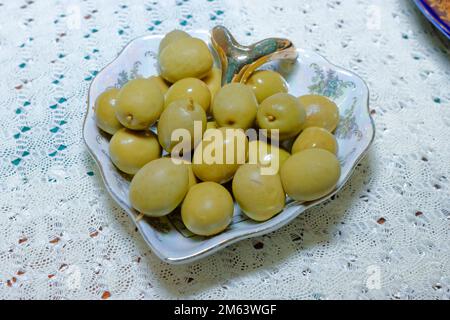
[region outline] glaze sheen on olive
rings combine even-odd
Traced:
[[[234,209],[234,205],[233,200],[229,192],[222,185],[212,182],[204,182],[193,186],[189,190],[183,202],[181,209],[181,214],[182,220],[188,230],[195,234],[203,236],[211,236],[219,233],[226,229],[232,220]]]
[[[220,127],[225,127],[247,129],[253,126],[258,108],[258,103],[251,89],[246,85],[239,83],[230,83],[221,88],[216,94],[213,101],[212,109],[212,113],[215,120]]]
[[[262,173],[261,166],[256,164],[243,164],[237,171],[233,179],[232,188],[234,197],[242,210],[247,216],[256,221],[265,221],[282,211],[285,205],[285,195],[279,174],[266,175]]]
[[[133,178],[130,184],[129,195],[132,206],[138,211],[147,216],[154,217],[158,217],[166,215],[173,211],[183,200],[189,188],[189,176],[188,167],[184,164],[176,164],[169,158],[164,157],[150,162],[140,169]]]
[[[114,88],[105,91],[96,98],[94,110],[96,117],[96,123],[99,128],[106,132],[110,134],[114,134],[119,129],[123,128],[122,124],[117,120],[115,113],[117,97],[120,89]]]
[[[316,148],[324,149],[336,155],[338,146],[336,139],[330,132],[323,128],[317,127],[309,127],[302,131],[302,132],[296,139],[292,147],[292,152],[293,154],[307,149]]]
[[[226,128],[220,128],[218,129],[210,129],[205,131],[202,143],[197,146],[194,152],[193,159],[193,170],[196,177],[203,181],[209,181],[216,182],[221,184],[231,180],[239,166],[247,161],[248,153],[248,141],[244,131],[240,129]]]
[[[254,140],[249,142],[249,153],[248,162],[252,164],[258,164],[264,167],[269,167],[277,165],[279,167],[275,170],[278,172],[281,167],[284,163],[289,157],[290,153],[283,149],[266,142],[259,140]]]
[[[301,130],[306,118],[305,110],[298,100],[298,99],[291,95],[286,93],[277,93],[264,100],[260,106],[257,113],[257,122],[260,128],[268,130],[267,135],[270,137],[274,136],[271,130],[278,130],[280,140],[284,140],[295,137]]]
[[[177,100],[173,102],[164,110],[159,119],[157,128],[158,132],[158,138],[161,145],[166,151],[171,152],[174,147],[179,143],[182,143],[183,148],[191,150],[201,141],[203,132],[206,130],[206,123],[207,121],[206,114],[202,107],[194,101],[187,99]],[[186,129],[189,133],[189,141],[172,140],[172,135],[176,129]],[[199,125],[200,130],[196,137],[195,126],[196,120]]]
[[[161,156],[161,149],[156,136],[152,131],[134,131],[124,128],[122,128],[115,133],[111,139],[109,145],[109,153],[111,160],[118,169],[128,174],[134,174],[147,163]]]
[[[251,87],[258,101],[258,103],[262,103],[265,99],[277,93],[288,93],[288,87],[287,83],[283,77],[277,72],[270,70],[260,70],[253,73],[247,81],[246,84]]]
[[[323,149],[307,149],[289,157],[281,168],[280,174],[284,190],[292,199],[299,201],[312,201],[324,197],[334,190],[339,179],[341,170],[339,161],[335,155],[328,151]]]
[[[307,95],[297,98],[303,106],[306,112],[306,120],[303,126],[303,129],[310,127],[320,127],[332,132],[335,130],[339,122],[339,111],[337,105],[327,97],[318,95]]]
[[[197,38],[187,37],[169,43],[161,52],[159,56],[159,64],[162,77],[172,83],[182,79],[191,77],[200,79],[206,76],[210,72],[213,65],[213,58],[209,49],[205,42]]]
[[[117,97],[116,115],[121,124],[127,128],[134,130],[141,130],[148,129],[152,124],[156,122],[163,110],[164,98],[159,87],[147,79],[139,78],[137,79],[131,80],[124,85],[120,91]]]
[[[182,99],[191,99],[199,104],[203,108],[205,112],[208,112],[210,105],[211,99],[211,95],[208,87],[203,81],[196,78],[186,78],[176,82],[170,87],[165,96],[165,108],[174,101]]]

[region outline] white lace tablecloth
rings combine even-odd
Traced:
[[[203,0],[75,1],[18,1],[0,0],[0,121],[0,298],[100,299],[209,298],[267,299],[282,298],[330,299],[337,298],[431,298],[450,299],[450,62],[449,45],[408,0],[234,1]],[[241,242],[192,265],[172,266],[162,263],[148,248],[128,217],[114,202],[106,191],[97,168],[83,143],[81,132],[88,86],[95,73],[115,57],[124,45],[137,36],[154,33],[164,33],[174,28],[208,29],[217,24],[226,25],[242,43],[250,43],[269,36],[289,37],[298,47],[313,48],[336,64],[354,71],[367,81],[371,91],[370,103],[377,129],[375,144],[336,199],[309,211],[284,228],[266,236]]]

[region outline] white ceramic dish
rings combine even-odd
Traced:
[[[137,213],[131,206],[128,199],[129,178],[118,171],[110,160],[108,153],[109,136],[99,130],[95,123],[93,107],[97,96],[109,87],[120,87],[130,79],[142,76],[146,77],[157,74],[157,52],[162,35],[152,35],[138,38],[130,42],[113,62],[99,72],[91,84],[88,97],[88,108],[83,129],[83,137],[90,152],[98,165],[106,187],[113,198],[131,217],[151,249],[160,259],[173,264],[188,263],[204,257],[240,240],[272,232],[285,225],[307,209],[324,201],[340,190],[350,176],[355,167],[365,154],[374,139],[375,129],[368,107],[368,89],[363,80],[356,75],[332,64],[312,51],[298,49],[299,56],[296,63],[280,62],[271,64],[263,67],[274,69],[284,75],[289,84],[289,92],[296,96],[312,93],[328,96],[337,103],[341,116],[340,124],[336,132],[339,148],[339,157],[342,167],[342,173],[336,189],[333,193],[322,199],[313,202],[302,204],[289,200],[284,211],[268,221],[261,223],[254,222],[245,217],[236,204],[232,225],[224,232],[216,236],[207,238],[195,236],[185,229],[180,219],[179,212],[174,212],[166,217],[136,221]],[[209,32],[197,31],[190,34],[210,43]]]

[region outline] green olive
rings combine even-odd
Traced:
[[[269,70],[260,70],[253,73],[246,83],[248,85],[251,87],[258,101],[258,103],[262,103],[265,99],[277,93],[288,93],[288,87],[287,83],[283,77],[277,72]]]
[[[216,93],[220,90],[222,81],[222,73],[221,69],[215,67],[214,66],[206,77],[202,79],[207,86],[208,86],[211,96],[211,106]]]
[[[148,129],[151,125],[157,121],[163,109],[164,102],[164,98],[159,87],[147,79],[138,78],[138,79],[131,80],[122,87],[117,97],[116,117],[117,117],[121,124],[130,129],[137,130],[141,130]]]
[[[315,127],[320,127],[332,132],[335,130],[339,122],[339,111],[337,105],[332,101],[326,97],[318,95],[306,95],[298,98],[298,99],[305,109],[306,113],[306,120],[302,128]]]
[[[244,131],[240,129],[223,128],[217,129],[210,129],[205,132],[202,143],[196,147],[193,158],[193,169],[194,173],[200,180],[216,182],[221,184],[231,180],[239,166],[246,162],[248,153],[248,141]]]
[[[254,140],[249,142],[249,163],[254,164],[258,164],[264,167],[273,167],[277,173],[281,167],[284,163],[290,156],[289,152],[283,149],[267,143],[260,140]]]
[[[109,154],[112,161],[117,168],[123,172],[130,174],[134,174],[147,163],[161,156],[161,149],[156,136],[152,131],[134,131],[124,128],[122,128],[116,132],[110,140],[109,149]]]
[[[304,150],[312,148],[318,148],[327,150],[336,155],[338,145],[335,137],[330,132],[323,128],[317,127],[309,127],[304,130],[297,138],[294,143],[292,147],[292,154],[297,153]]]
[[[152,76],[146,79],[151,82],[151,83],[158,86],[162,94],[165,95],[168,90],[169,90],[169,86],[164,79],[160,76]]]
[[[213,59],[212,55],[204,41],[197,38],[187,37],[172,42],[165,47],[161,52],[159,56],[159,63],[162,77],[172,83],[182,79],[192,77],[201,79],[209,73],[213,65]]]
[[[103,92],[103,93],[98,96],[95,102],[95,107],[96,122],[98,127],[104,131],[110,134],[114,134],[115,132],[123,127],[117,119],[115,115],[116,104],[116,100],[119,90],[115,88],[113,88]]]
[[[158,129],[158,138],[161,145],[166,151],[171,152],[174,147],[178,144],[181,143],[180,147],[191,150],[201,141],[203,132],[206,130],[206,123],[207,121],[205,112],[199,104],[188,99],[174,101],[164,110],[158,122],[157,131]],[[181,133],[178,139],[173,139],[172,134],[173,136],[174,130],[185,129],[190,134],[187,138]],[[196,121],[200,131],[196,132],[195,130]]]
[[[181,30],[175,29],[168,33],[167,33],[161,41],[159,47],[159,52],[160,54],[162,50],[170,44],[180,39],[187,38],[191,37],[190,36],[189,34]]]
[[[335,189],[337,183],[340,177],[340,164],[336,156],[330,152],[323,149],[308,149],[292,155],[283,165],[280,172],[283,188],[290,197],[298,201],[312,201],[321,198],[325,196]]]
[[[268,130],[267,135],[272,138],[273,132],[270,131],[278,129],[279,139],[284,140],[295,137],[301,130],[306,117],[304,108],[294,96],[286,93],[278,93],[271,96],[263,101],[258,110],[257,117],[257,121],[260,128]]]
[[[203,108],[205,112],[208,112],[210,106],[211,96],[208,86],[202,81],[196,78],[185,78],[174,83],[167,92],[165,96],[165,108],[174,101],[182,99],[191,99],[197,103]]]
[[[258,106],[257,101],[251,89],[246,85],[239,83],[230,83],[221,88],[216,94],[212,106],[212,112],[215,120],[219,126],[224,127],[247,129],[253,126],[256,115]]]
[[[226,229],[232,220],[234,209],[233,199],[227,189],[219,184],[212,182],[203,182],[192,187],[187,194],[181,208],[181,214],[182,220],[187,229],[195,234],[203,236],[211,236],[219,233]]]
[[[279,174],[264,174],[259,165],[255,164],[243,164],[237,171],[233,179],[232,188],[234,197],[242,210],[247,216],[256,221],[265,221],[282,211],[285,205],[285,195]]]
[[[147,216],[154,217],[158,217],[166,215],[173,211],[183,200],[189,188],[189,175],[187,166],[182,164],[176,164],[169,158],[162,158],[151,161],[139,170],[130,183],[129,195],[132,206],[137,210]]]

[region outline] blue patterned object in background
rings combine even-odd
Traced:
[[[431,23],[443,34],[450,40],[450,0],[414,0],[415,3],[420,10]]]

